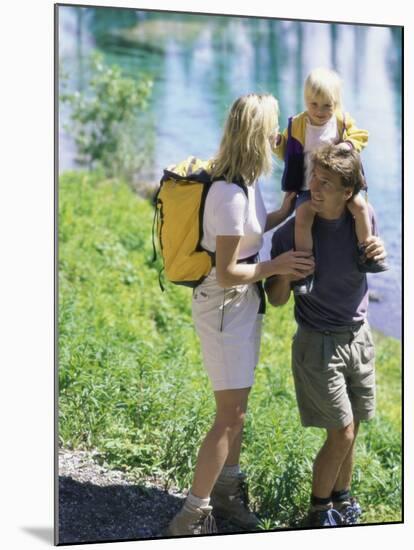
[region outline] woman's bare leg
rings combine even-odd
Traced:
[[[232,449],[231,459],[239,455],[241,438],[250,387],[242,389],[214,391],[216,402],[216,414],[214,422],[201,445],[198,455],[191,492],[194,495],[200,498],[208,498],[215,483]],[[238,437],[240,441],[233,447]]]

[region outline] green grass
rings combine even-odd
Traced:
[[[69,172],[61,176],[59,191],[59,440],[64,447],[99,450],[100,459],[113,468],[121,468],[137,478],[154,474],[164,479],[166,487],[173,484],[189,488],[200,441],[210,425],[214,411],[211,387],[202,365],[199,346],[191,318],[190,289],[169,285],[163,294],[158,283],[159,260],[152,264],[152,209],[148,201],[138,198],[123,182],[103,180],[98,173]],[[290,373],[290,341],[295,329],[291,302],[282,308],[269,308],[265,320],[260,362],[249,402],[242,456],[242,466],[249,474],[252,503],[263,518],[266,529],[295,524],[295,519],[306,513],[309,499],[312,461],[324,438],[323,430],[301,428]],[[400,342],[376,333],[378,401],[378,414],[372,422],[363,424],[358,438],[353,488],[366,511],[364,520],[371,523],[401,520],[401,427]]]

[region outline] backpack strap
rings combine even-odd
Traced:
[[[155,262],[157,256],[156,252],[155,239],[155,228],[158,216],[158,210],[156,206],[155,204],[153,221],[152,228],[152,239],[153,251],[153,255],[152,262]]]
[[[154,196],[153,201],[154,209],[154,213],[152,229],[152,236],[153,254],[152,263],[156,262],[157,256],[155,241],[155,234],[157,221],[159,220],[160,213],[157,205],[158,201],[159,188]],[[160,288],[163,293],[165,290],[161,280],[161,275],[164,270],[164,265],[158,273],[158,279]],[[162,184],[162,179],[160,183],[160,189]]]
[[[345,138],[346,124],[346,119],[345,112],[342,112],[342,126],[343,124],[342,133],[342,141],[345,141],[344,136]]]
[[[236,185],[241,189],[242,189],[246,196],[246,197],[248,201],[248,191],[247,186],[242,179],[240,181],[232,182]]]
[[[288,141],[290,141],[292,136],[292,121],[293,117],[291,115],[288,119]]]

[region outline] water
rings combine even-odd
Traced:
[[[370,289],[379,300],[370,304],[369,319],[372,326],[391,336],[401,338],[401,205],[402,193],[401,170],[401,35],[399,29],[247,18],[164,14],[117,9],[59,7],[60,64],[70,72],[70,88],[83,88],[86,77],[85,58],[93,48],[100,49],[107,61],[121,65],[126,74],[133,76],[145,71],[152,75],[154,86],[149,115],[155,129],[155,144],[150,169],[143,176],[151,181],[157,181],[165,166],[192,155],[207,158],[214,154],[220,138],[222,124],[228,109],[235,97],[253,91],[273,93],[279,100],[281,110],[280,125],[285,126],[288,116],[303,110],[303,81],[310,70],[319,65],[330,65],[342,75],[345,107],[360,127],[370,131],[369,143],[362,156],[369,189],[369,199],[377,214],[381,235],[387,248],[390,272],[369,276]],[[279,162],[271,178],[261,181],[267,209],[275,208],[281,200],[280,181],[282,167]],[[73,143],[60,125],[60,171],[75,167]],[[61,123],[68,121],[68,112],[64,107],[61,111]]]

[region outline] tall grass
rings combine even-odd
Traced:
[[[101,460],[111,467],[124,469],[137,478],[155,475],[163,479],[166,487],[174,484],[189,488],[200,441],[210,425],[214,411],[211,387],[202,365],[199,346],[191,321],[190,290],[172,285],[162,294],[158,284],[159,261],[153,264],[151,239],[152,209],[148,202],[140,199],[122,182],[102,179],[101,174],[68,172],[61,177],[59,191],[59,390],[59,437],[62,447],[98,449]],[[252,503],[263,518],[265,528],[295,525],[306,512],[309,498],[312,461],[323,440],[323,430],[303,429],[300,425],[290,371],[290,341],[295,329],[291,302],[282,308],[268,308],[264,326],[261,357],[250,399],[242,455],[242,466],[249,475]],[[375,420],[362,426],[358,440],[353,488],[366,510],[364,517],[367,522],[399,521],[401,517],[401,437],[400,344],[396,340],[376,335],[377,358],[378,412]]]

